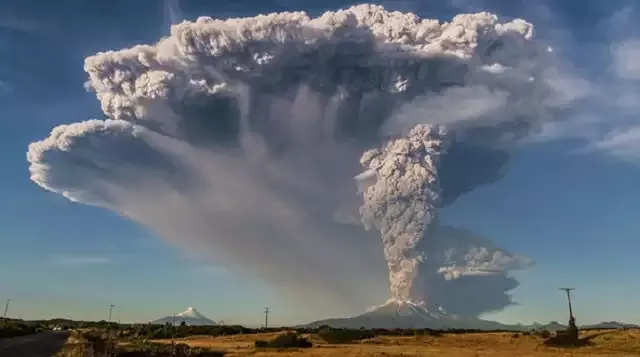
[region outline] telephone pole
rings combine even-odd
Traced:
[[[8,313],[11,301],[13,300],[11,299],[7,299],[6,302],[4,311],[3,318],[7,318]]]
[[[264,308],[265,318],[264,327],[265,329],[268,328],[268,317],[270,310],[269,306]]]
[[[560,290],[562,290],[566,292],[567,299],[568,303],[569,313],[569,324],[570,326],[574,326],[575,324],[575,320],[573,315],[572,308],[570,292],[573,290],[575,290],[575,288],[560,288]]]
[[[398,321],[400,305],[397,302],[396,305],[395,314],[393,318],[392,317],[395,327],[398,328]]]
[[[572,288],[559,288],[566,292],[569,310],[569,325],[565,333],[565,338],[573,343],[577,342],[579,338],[579,331],[575,323],[575,319],[573,315],[571,300],[571,296],[570,292],[576,289]]]
[[[108,322],[110,323],[111,321],[113,308],[116,306],[112,304],[108,306],[110,307],[109,311],[109,315]]]

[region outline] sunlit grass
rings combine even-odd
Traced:
[[[174,340],[180,343],[185,343],[191,346],[214,348],[225,352],[227,356],[234,357],[246,356],[273,357],[295,356],[304,357],[392,357],[396,356],[413,357],[444,356],[457,357],[469,357],[547,356],[640,356],[640,330],[611,330],[607,331],[590,331],[581,333],[581,337],[596,335],[591,341],[591,345],[578,348],[557,348],[543,346],[543,338],[533,335],[526,335],[519,333],[491,333],[445,334],[439,337],[427,336],[380,336],[354,344],[334,345],[325,344],[319,337],[312,335],[307,336],[314,344],[314,349],[268,350],[256,349],[253,344],[257,340],[270,340],[279,334],[275,333],[226,336],[218,337],[196,336]],[[158,340],[154,342],[168,343],[172,340]]]

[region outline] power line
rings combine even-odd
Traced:
[[[269,307],[265,307],[264,309],[265,317],[264,327],[265,329],[268,328],[268,316],[270,312],[271,311]]]

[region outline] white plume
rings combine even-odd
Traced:
[[[388,264],[391,295],[397,301],[406,301],[423,302],[422,291],[418,292],[418,297],[413,290],[415,280],[419,271],[419,266],[425,258],[422,252],[416,249],[431,223],[435,220],[440,196],[437,167],[441,155],[445,152],[447,143],[444,130],[440,127],[425,125],[418,125],[412,129],[407,137],[391,141],[381,150],[371,150],[364,153],[360,163],[369,170],[375,170],[378,180],[363,193],[364,203],[360,210],[366,228],[373,227],[380,231],[384,247],[384,254]]]
[[[205,17],[172,25],[171,34],[157,43],[95,54],[84,61],[90,87],[95,93],[107,118],[56,127],[48,138],[31,144],[27,156],[33,182],[77,202],[100,206],[125,215],[193,254],[227,265],[235,275],[262,279],[307,307],[311,299],[320,311],[354,312],[381,300],[380,277],[386,269],[379,259],[380,242],[361,227],[352,225],[360,205],[363,222],[381,232],[394,298],[422,299],[426,289],[439,306],[453,313],[476,314],[509,306],[508,291],[517,285],[505,273],[446,281],[438,270],[448,264],[420,264],[425,258],[440,261],[445,249],[421,237],[433,230],[439,241],[446,240],[436,223],[437,209],[482,184],[492,183],[503,175],[509,145],[544,121],[553,119],[555,107],[545,104],[551,92],[541,67],[549,65],[533,36],[533,26],[522,19],[502,23],[491,13],[460,14],[448,22],[420,18],[414,14],[386,11],[382,6],[360,5],[312,18],[303,12],[276,13],[248,18],[222,20]],[[468,296],[470,291],[488,298],[467,301],[442,295]],[[451,98],[462,98],[475,107],[461,110]],[[353,179],[361,170],[360,157],[365,168],[356,186]],[[456,238],[451,240],[457,251],[466,251]],[[473,96],[493,99],[486,107]],[[508,264],[499,266],[502,270],[516,267]]]

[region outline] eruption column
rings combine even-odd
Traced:
[[[364,202],[360,209],[363,223],[367,229],[375,228],[380,232],[384,247],[384,255],[388,265],[391,296],[393,300],[400,302],[411,301],[417,303],[424,303],[423,290],[414,285],[419,272],[419,266],[425,258],[424,253],[417,248],[430,225],[436,220],[440,193],[437,168],[440,156],[447,148],[446,132],[443,127],[430,125],[417,125],[409,133],[407,137],[391,140],[384,148],[369,150],[362,155],[360,162],[368,171],[360,177],[370,177],[375,171],[376,181],[362,191]]]
[[[230,268],[235,276],[262,280],[306,310],[312,303],[318,310],[352,312],[372,303],[379,285],[379,245],[360,227],[349,224],[361,204],[363,223],[381,232],[394,300],[423,303],[424,285],[430,287],[429,308],[445,307],[450,314],[473,316],[501,309],[512,303],[507,293],[518,284],[505,271],[521,267],[519,259],[464,231],[429,228],[436,218],[436,207],[448,205],[459,196],[500,179],[511,146],[543,120],[553,119],[548,105],[554,97],[545,75],[549,62],[539,54],[540,42],[533,40],[533,26],[520,18],[505,23],[492,13],[460,14],[445,22],[387,10],[381,6],[364,4],[312,17],[303,12],[274,13],[255,17],[222,19],[203,17],[187,22],[171,16],[171,33],[155,43],[99,53],[86,58],[87,88],[94,91],[104,112],[104,117],[55,127],[47,138],[30,144],[27,155],[31,179],[39,186],[80,203],[106,208],[134,221],[195,256]],[[363,148],[378,147],[362,156],[365,172],[356,178],[364,199],[350,194]],[[380,142],[380,135],[411,130],[409,137]],[[178,0],[166,0],[167,15],[179,15]],[[429,252],[429,262],[421,266],[424,250]],[[446,124],[448,133],[441,128],[434,124]],[[425,234],[430,240],[419,244]]]

